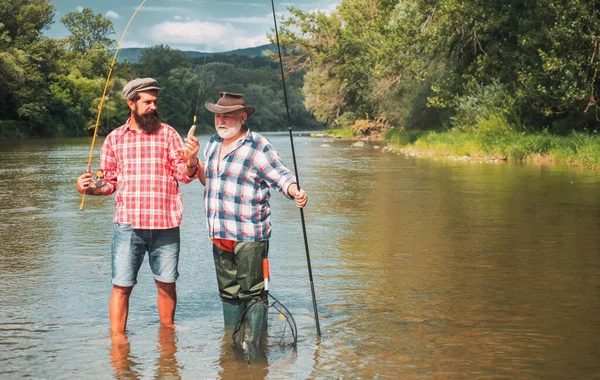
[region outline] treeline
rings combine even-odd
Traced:
[[[286,64],[288,71],[306,71],[303,90],[308,109],[320,120],[334,126],[366,130],[393,125],[408,130],[450,129],[471,132],[502,133],[506,131],[567,133],[571,131],[596,130],[600,125],[600,107],[598,103],[600,56],[600,4],[594,0],[559,1],[555,0],[492,0],[488,1],[460,0],[342,0],[337,9],[329,14],[315,12],[307,13],[291,8],[292,16],[284,20],[280,37],[287,52]]]
[[[70,33],[66,39],[52,39],[42,33],[51,23],[56,12],[50,0],[13,0],[0,2],[0,138],[12,138],[92,135],[98,116],[99,106],[112,58],[108,52],[116,47],[112,22],[88,8],[67,14],[60,19]],[[247,104],[258,110],[248,121],[250,127],[262,131],[287,130],[287,117],[278,64],[266,57],[218,56],[191,59],[183,53],[162,45],[146,49],[138,63],[117,63],[114,67],[101,115],[99,134],[105,134],[124,123],[129,114],[121,92],[123,85],[133,78],[150,76],[156,79],[161,87],[159,112],[163,121],[183,132],[189,128],[196,114],[199,131],[214,131],[212,117],[203,106],[205,100],[217,101],[219,91],[244,92]],[[302,73],[297,73],[286,79],[293,128],[312,129],[322,127],[303,106],[303,98],[299,90],[302,86]]]

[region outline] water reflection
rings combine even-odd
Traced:
[[[181,379],[179,372],[179,368],[176,356],[177,350],[176,344],[177,340],[176,332],[174,328],[164,327],[160,327],[158,333],[158,345],[157,349],[160,356],[159,357],[156,362],[156,377],[163,379]]]
[[[139,379],[141,376],[136,367],[140,364],[135,361],[135,357],[130,355],[131,347],[128,337],[124,334],[114,334],[111,338],[111,343],[110,356],[111,360],[110,362],[113,368],[114,379]]]
[[[218,374],[220,379],[266,379],[269,373],[269,365],[267,357],[263,352],[258,354],[250,360],[241,350],[233,347],[232,340],[232,331],[225,330],[221,344],[220,356],[218,363],[219,370]]]
[[[600,255],[600,172],[507,165],[471,165],[407,159],[367,149],[353,149],[348,142],[333,142],[330,149],[321,148],[319,140],[299,139],[296,151],[305,189],[310,191],[312,204],[305,211],[323,338],[317,344],[298,210],[281,196],[273,196],[272,288],[291,311],[298,326],[298,354],[268,346],[266,362],[249,362],[233,352],[230,334],[224,334],[202,206],[202,187],[198,182],[181,188],[186,209],[182,226],[180,298],[177,329],[157,330],[156,294],[151,271],[140,271],[140,287],[134,292],[128,336],[108,340],[106,307],[110,286],[110,245],[114,197],[87,198],[85,212],[79,212],[80,197],[72,183],[83,169],[89,153],[89,141],[55,142],[24,142],[20,146],[0,148],[0,287],[4,291],[0,301],[0,377],[68,379],[84,372],[87,378],[278,378],[440,378],[457,379],[472,378],[597,379],[600,372]],[[269,137],[288,164],[291,160],[286,137]]]

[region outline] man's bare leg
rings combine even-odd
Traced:
[[[133,287],[124,287],[113,285],[113,289],[111,295],[109,305],[109,312],[111,331],[114,334],[123,334],[125,331],[127,321],[129,306],[129,300]]]
[[[176,291],[176,283],[166,283],[155,280],[158,292],[157,301],[158,309],[161,325],[168,327],[174,327],[174,319],[177,300]]]

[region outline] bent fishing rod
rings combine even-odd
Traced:
[[[274,4],[274,0],[271,0],[272,10],[277,46],[283,89],[285,103],[287,115],[288,127],[295,174],[296,176],[298,190],[300,190],[300,182],[298,172],[295,152],[293,138],[291,120],[288,102],[287,92],[285,82],[285,78],[280,45]],[[300,212],[307,263],[309,276],[313,307],[316,325],[317,335],[321,336],[315,292],[313,278],[312,269],[309,251],[305,220],[303,208],[300,208]]]
[[[101,115],[101,114],[105,99],[113,68],[114,68],[119,50],[123,40],[130,25],[139,10],[146,1],[147,0],[142,0],[142,1],[135,10],[129,21],[126,26],[122,34],[116,49],[109,69],[100,103],[98,107],[98,113],[91,145],[89,154],[88,163],[86,169],[89,173],[90,170],[93,153],[94,146],[98,131]],[[80,206],[80,210],[84,210],[85,202],[85,194],[82,194],[82,198]]]

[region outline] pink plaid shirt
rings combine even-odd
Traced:
[[[189,183],[195,179],[185,174],[186,162],[178,156],[177,150],[183,147],[181,136],[170,126],[163,123],[156,133],[140,133],[129,127],[129,119],[126,124],[111,132],[102,145],[100,163],[100,168],[104,170],[105,180],[110,187],[109,195],[116,191],[114,223],[130,223],[134,229],[166,229],[180,226],[183,210],[182,198],[179,188],[178,182]]]

